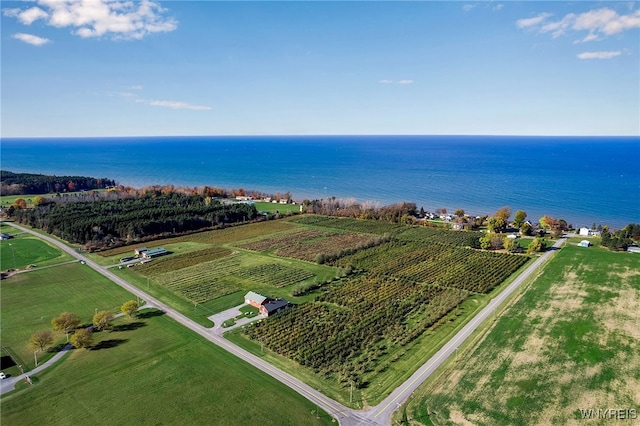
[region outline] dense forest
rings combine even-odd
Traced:
[[[12,213],[18,222],[42,229],[70,242],[86,244],[95,247],[119,245],[130,242],[144,240],[163,235],[173,235],[256,219],[257,212],[254,206],[240,203],[224,204],[217,200],[199,195],[188,195],[174,192],[166,194],[149,193],[143,196],[111,199],[105,198],[94,201],[49,200],[31,209],[17,209]]]
[[[99,189],[115,185],[115,181],[105,178],[98,178],[78,176],[52,176],[39,174],[19,173],[15,173],[10,171],[0,170],[0,195],[16,195],[39,194],[57,193]]]

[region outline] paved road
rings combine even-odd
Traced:
[[[361,411],[352,410],[333,400],[298,379],[266,362],[260,358],[238,347],[225,339],[213,329],[208,329],[200,325],[130,284],[116,275],[57,240],[48,236],[36,233],[16,224],[6,222],[10,225],[44,239],[80,260],[84,260],[86,264],[125,289],[156,307],[181,324],[227,351],[240,358],[285,384],[334,417],[344,426],[371,425],[391,425],[391,414],[405,402],[420,384],[443,362],[456,351],[457,347],[466,340],[477,327],[487,318],[532,274],[548,259],[552,251],[546,252],[537,259],[504,290],[496,297],[429,360],[422,366],[406,381],[395,390],[377,406]],[[563,238],[555,243],[554,248],[559,248],[567,240]]]
[[[27,372],[14,377],[9,377],[0,381],[0,395],[10,391],[14,390],[17,383],[22,380],[36,374],[45,369],[56,362],[60,359],[74,347],[70,344],[67,344],[62,350],[57,353],[50,359],[46,362],[31,370]]]

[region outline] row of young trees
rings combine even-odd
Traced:
[[[92,326],[80,328],[81,321],[77,314],[65,311],[51,320],[52,330],[55,332],[64,332],[66,336],[66,341],[76,348],[83,348],[88,349],[92,347],[93,343],[93,332],[107,330],[110,328],[110,322],[115,318],[115,314],[111,312],[103,310],[95,313],[92,319]],[[50,330],[42,330],[35,333],[30,337],[29,344],[30,348],[36,352],[43,352],[54,343],[55,338],[54,333]],[[129,300],[121,305],[121,312],[131,319],[139,307],[135,300]]]
[[[97,178],[81,176],[53,176],[40,174],[20,173],[15,173],[10,171],[0,170],[0,195],[44,194],[99,189],[115,185],[115,181],[107,178]]]
[[[191,196],[178,193],[153,194],[136,197],[111,198],[86,201],[50,200],[31,209],[19,209],[14,211],[14,217],[18,222],[42,229],[69,241],[83,244],[89,242],[97,246],[110,245],[117,241],[129,242],[152,236],[178,234],[227,224],[252,220],[258,216],[254,206],[240,203],[224,204],[217,200],[197,195]]]

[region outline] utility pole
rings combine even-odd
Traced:
[[[36,349],[34,352],[35,367],[37,367],[38,366],[37,351]]]
[[[352,404],[353,388],[353,381],[351,381],[350,394],[350,404]]]

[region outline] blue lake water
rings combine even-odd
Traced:
[[[1,139],[0,159],[2,170],[61,175],[82,175],[111,178],[122,184],[137,187],[155,184],[172,184],[182,186],[209,186],[250,189],[273,193],[290,191],[296,199],[329,197],[354,198],[360,201],[378,201],[381,205],[410,200],[430,211],[445,207],[450,211],[460,208],[471,214],[492,214],[503,205],[524,210],[534,222],[545,214],[564,219],[577,226],[589,226],[593,223],[621,227],[630,222],[640,222],[640,138],[582,137],[397,136],[249,136],[243,137],[164,137],[122,138],[24,139]]]

